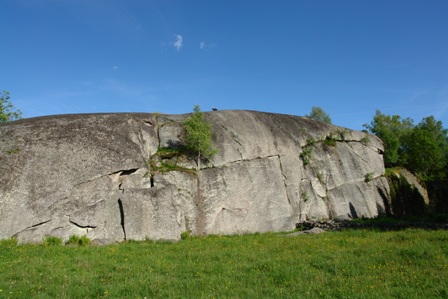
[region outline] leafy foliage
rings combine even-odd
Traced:
[[[324,145],[334,147],[336,146],[337,142],[338,139],[337,139],[332,135],[328,136],[326,136],[326,137],[323,141]]]
[[[368,183],[374,179],[373,174],[374,173],[367,173],[366,175],[365,173],[364,180],[367,184]]]
[[[303,149],[299,156],[302,160],[304,165],[306,165],[310,164],[311,160],[312,150],[312,148],[308,147],[304,148]]]
[[[392,167],[399,166],[407,169],[416,175],[424,184],[427,188],[433,210],[439,212],[448,210],[448,200],[447,202],[448,191],[448,130],[444,128],[441,121],[437,121],[433,116],[425,117],[418,125],[414,126],[412,120],[408,118],[404,119],[397,115],[391,116],[385,116],[378,109],[370,125],[366,124],[364,126],[371,132],[375,134],[383,140],[385,148],[384,157],[386,167]],[[405,196],[400,197],[404,204],[414,205],[412,202],[411,192],[407,192],[404,183],[400,182],[400,188],[398,188]],[[414,212],[420,209],[420,207],[412,211]],[[397,182],[391,181],[390,184]]]
[[[14,105],[10,102],[10,93],[6,91],[4,91],[0,93],[0,123],[4,123],[4,122],[16,120],[21,118],[22,114],[23,113],[19,110],[15,109]]]
[[[211,126],[205,119],[204,115],[201,111],[199,106],[195,105],[193,113],[183,122],[185,129],[186,133],[185,140],[187,150],[194,155],[197,156],[197,169],[199,169],[201,160],[208,160],[219,151],[213,147]]]
[[[91,240],[86,236],[85,235],[80,237],[76,235],[71,235],[67,243],[69,245],[87,246],[88,245],[91,243]]]
[[[53,236],[48,236],[43,239],[43,245],[47,247],[50,246],[58,246],[62,245],[63,241],[62,238],[57,237]]]
[[[325,123],[332,124],[330,116],[321,108],[319,107],[312,107],[311,113],[309,115],[305,115],[305,117],[320,121]]]
[[[414,126],[413,124],[413,120],[409,118],[403,119],[400,116],[396,115],[391,116],[382,114],[380,110],[377,110],[373,120],[370,124],[364,124],[363,126],[369,131],[383,140],[385,149],[384,156],[384,160],[386,167],[392,167],[403,163],[404,156],[400,156],[401,152],[400,153],[401,146],[406,138],[411,133]]]
[[[436,179],[440,179],[444,177],[447,163],[446,157],[448,150],[447,130],[442,127],[442,122],[435,120],[433,116],[425,118],[415,127],[410,135],[405,140],[403,144],[403,151],[406,156],[405,166],[411,171],[420,175],[423,179],[427,181]]]

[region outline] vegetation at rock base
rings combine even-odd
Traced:
[[[312,107],[312,109],[309,115],[305,115],[305,117],[320,121],[325,123],[332,124],[330,116],[321,108],[319,107]]]
[[[67,243],[67,245],[68,245],[87,246],[88,245],[92,242],[91,241],[87,236],[83,236],[71,235]]]
[[[2,123],[19,119],[22,117],[22,112],[14,107],[10,100],[10,93],[6,91],[4,91],[0,93],[0,123]]]
[[[43,239],[43,246],[59,246],[63,244],[63,240],[60,238],[52,236],[48,236]]]
[[[238,236],[224,236],[190,237],[176,243],[152,242],[129,242],[104,246],[67,246],[17,245],[13,239],[0,242],[0,297],[7,298],[210,298],[415,298],[446,298],[448,294],[448,230],[430,231],[409,229],[395,232],[383,232],[372,230],[351,230],[314,235],[288,237],[273,233]]]
[[[384,161],[386,167],[404,167],[416,175],[427,189],[429,194],[432,212],[441,212],[448,213],[448,130],[444,128],[442,122],[437,120],[432,116],[423,118],[421,122],[415,125],[413,120],[409,118],[404,119],[397,115],[384,115],[378,109],[372,121],[372,123],[363,125],[367,130],[382,139],[384,143]],[[403,191],[402,193],[409,195],[409,205],[414,206],[412,192],[404,192],[403,188],[407,189],[404,183],[393,178],[389,178],[390,183],[395,184],[395,189]],[[402,202],[402,205],[406,206],[406,196],[401,195],[397,202]]]
[[[392,172],[387,175],[390,188],[392,210],[395,217],[418,216],[423,216],[427,214],[428,210],[424,201],[424,199],[417,189],[408,182],[405,177],[396,175]]]
[[[195,104],[193,113],[183,122],[184,127],[186,132],[184,141],[186,145],[186,149],[192,154],[196,156],[197,169],[201,169],[200,168],[201,159],[206,161],[209,159],[219,151],[213,147],[212,134],[211,126],[205,119],[204,115],[201,111],[199,106]]]

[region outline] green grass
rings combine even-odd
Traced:
[[[383,232],[368,230],[349,230],[318,235],[306,235],[287,237],[274,234],[257,234],[241,236],[225,236],[191,237],[176,243],[150,242],[130,242],[105,246],[57,246],[27,245],[17,246],[13,240],[0,241],[0,298],[184,298],[415,298],[448,298],[448,231],[407,230],[396,232]]]

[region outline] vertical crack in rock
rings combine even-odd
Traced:
[[[205,222],[204,199],[201,192],[200,183],[200,177],[199,179],[200,172],[198,172],[197,183],[196,199],[197,215],[197,220],[196,227],[198,236],[199,235],[204,235],[205,233]]]
[[[236,149],[238,152],[241,158],[241,160],[244,160],[243,156],[240,150],[241,149],[236,148]]]
[[[118,191],[119,189],[122,193],[123,194],[125,190],[124,189],[123,187],[122,189],[122,181],[118,186]]]
[[[283,167],[281,160],[281,156],[279,154],[278,157],[281,174],[283,175],[283,181],[285,188],[286,196],[288,200],[288,203],[291,204],[291,201],[289,197],[288,190],[288,186],[286,182],[287,178],[288,179],[284,172]]]
[[[158,115],[154,115],[156,130],[157,139],[158,145],[157,143],[157,148],[160,148],[161,144],[160,132],[160,128],[162,127],[159,123],[159,115],[157,114]]]
[[[125,242],[127,238],[126,238],[125,221],[125,216],[123,206],[122,200],[120,199],[118,199],[118,203],[120,215],[120,224],[122,228],[124,236],[124,237]]]

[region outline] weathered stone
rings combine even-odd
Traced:
[[[385,211],[389,193],[387,180],[383,176],[382,142],[375,136],[326,124],[301,117],[248,111],[215,111],[205,115],[212,126],[214,143],[220,152],[207,163],[201,163],[202,169],[195,171],[196,162],[180,155],[173,157],[161,157],[156,154],[159,148],[178,148],[182,143],[183,134],[182,121],[189,115],[129,114],[97,114],[53,116],[21,120],[0,125],[0,239],[16,236],[20,242],[40,242],[44,236],[53,235],[68,240],[70,235],[86,235],[99,244],[130,239],[178,240],[183,230],[196,234],[227,234],[291,230],[296,223],[310,219],[348,219],[354,217],[373,217]],[[165,162],[177,166],[171,169],[160,167]]]

